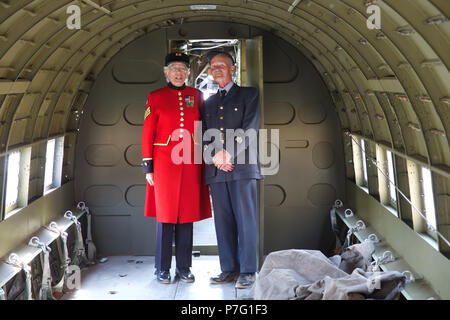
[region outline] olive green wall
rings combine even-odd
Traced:
[[[17,248],[26,245],[33,234],[37,232],[42,227],[47,225],[52,221],[61,218],[67,210],[70,210],[74,205],[74,182],[67,182],[59,188],[53,191],[31,203],[12,216],[0,223],[0,258],[4,257]]]
[[[401,253],[401,257],[418,273],[422,275],[425,279],[442,299],[450,299],[450,261],[441,253],[434,248],[416,232],[405,223],[395,216],[378,201],[360,188],[353,181],[347,180],[346,186],[347,192],[347,200],[344,205],[351,208],[359,218],[363,220],[366,225],[372,227],[376,232],[377,236],[387,242],[396,252]]]

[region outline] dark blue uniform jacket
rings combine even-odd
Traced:
[[[205,180],[206,184],[244,179],[262,179],[260,164],[258,154],[258,131],[260,127],[260,105],[258,89],[253,87],[241,87],[234,84],[225,97],[220,97],[219,93],[215,94],[205,101],[202,110],[203,149],[205,153],[205,159],[212,159],[215,153],[214,149],[219,152],[223,147],[232,157],[232,161],[235,166],[234,170],[230,172],[225,172],[216,168],[212,162],[205,167]],[[208,135],[208,129],[217,129],[216,134]]]

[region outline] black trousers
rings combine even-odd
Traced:
[[[225,272],[237,271],[243,273],[252,273],[257,271],[257,227],[256,223],[257,215],[257,186],[256,179],[243,179],[234,181],[211,183],[210,188],[213,204],[215,225],[221,270]]]
[[[157,233],[155,253],[155,267],[158,271],[171,269],[173,239],[175,235],[176,267],[179,269],[186,269],[191,267],[192,263],[193,230],[193,223],[175,224],[157,222]]]

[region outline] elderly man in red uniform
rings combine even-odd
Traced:
[[[145,216],[157,218],[157,238],[155,252],[155,264],[157,279],[162,283],[170,283],[170,271],[172,256],[172,240],[175,232],[176,258],[176,276],[185,282],[192,282],[196,279],[190,270],[192,262],[193,222],[211,217],[211,208],[208,189],[203,180],[201,157],[199,162],[194,155],[194,148],[201,148],[201,142],[195,138],[197,130],[195,126],[199,123],[203,99],[200,90],[184,85],[189,71],[189,56],[182,53],[172,53],[166,56],[164,71],[168,85],[149,94],[146,107],[142,139],[143,171],[146,175],[147,183],[145,211]]]

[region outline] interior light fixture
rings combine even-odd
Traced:
[[[190,8],[192,10],[216,10],[217,6],[218,5],[191,5]]]

